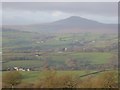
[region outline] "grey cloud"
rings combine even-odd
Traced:
[[[85,14],[83,13],[88,14],[93,14],[105,16],[111,16],[115,17],[117,16],[118,8],[118,3],[116,2],[61,2],[63,3],[59,2],[33,2],[35,3],[31,2],[4,2],[3,5],[3,10],[6,9],[11,9],[22,10],[37,11],[60,11],[68,13]]]

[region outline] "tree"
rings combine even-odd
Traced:
[[[8,72],[4,74],[3,75],[3,83],[7,84],[8,85],[13,88],[14,86],[20,84],[22,79],[22,75],[17,71],[11,71],[9,72]]]
[[[57,75],[59,74],[55,71],[45,71],[44,73],[44,77],[43,77],[38,81],[36,83],[35,88],[76,88],[76,87],[78,83],[77,84],[78,79],[75,78],[71,75]]]
[[[104,87],[107,88],[116,88],[117,84],[117,80],[118,78],[116,73],[114,72],[108,72],[104,73],[102,76],[101,74],[101,79],[105,80],[104,81]]]
[[[92,79],[93,87],[102,88],[117,88],[118,83],[117,85],[118,81],[117,83],[117,74],[116,73],[111,71],[112,72],[105,72],[99,76],[95,78]]]

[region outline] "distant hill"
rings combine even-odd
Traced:
[[[41,24],[28,25],[24,26],[3,26],[3,28],[9,28],[17,30],[29,31],[36,32],[42,32],[57,33],[82,33],[80,32],[84,33],[87,32],[102,33],[117,33],[117,25],[115,24],[104,24],[93,20],[82,18],[77,16],[74,16],[64,19],[49,23]]]

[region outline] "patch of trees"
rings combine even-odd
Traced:
[[[117,73],[110,71],[100,73],[102,74],[94,75],[87,76],[80,78],[79,76],[75,76],[68,74],[66,74],[58,75],[56,71],[50,70],[48,70],[43,72],[43,77],[42,77],[36,81],[32,83],[25,83],[20,81],[24,78],[21,78],[21,74],[18,72],[12,72],[6,73],[3,77],[3,88],[9,88],[7,87],[12,88],[116,88],[118,87],[117,74]]]
[[[3,75],[3,80],[2,78],[3,83],[3,87],[14,88],[14,86],[15,86],[21,83],[22,77],[22,75],[17,71],[13,71],[11,72],[7,72],[7,73]]]

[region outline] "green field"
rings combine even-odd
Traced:
[[[23,78],[23,82],[32,82],[34,80],[35,81],[43,77],[44,77],[45,73],[41,71],[40,73],[40,71],[36,72],[32,71],[34,72],[22,72]],[[88,73],[84,71],[59,71],[58,70],[57,75],[73,75],[77,76],[82,75]]]
[[[109,62],[110,65],[113,59],[114,59],[115,63],[117,60],[117,55],[118,46],[117,48],[118,43],[117,42],[118,39],[116,34],[112,34],[84,33],[66,33],[62,34],[56,33],[38,33],[34,32],[22,31],[12,30],[6,29],[4,30],[3,31],[3,41],[2,45],[3,45],[2,49],[3,53],[2,52],[3,66],[3,70],[8,70],[8,68],[18,67],[27,68],[31,68],[36,71],[37,70],[41,70],[45,67],[52,68],[50,67],[60,70],[77,70],[90,69],[90,70],[94,69],[100,69],[99,67],[107,66]],[[36,56],[37,53],[40,56]],[[112,65],[113,67],[115,66],[113,65]],[[67,50],[64,49],[66,48]]]
[[[30,50],[28,49],[33,50],[33,49],[44,50],[49,49],[64,48],[66,47],[71,48],[74,44],[74,46],[79,45],[79,47],[81,47],[79,43],[82,42],[86,42],[86,44],[84,44],[84,47],[89,47],[93,48],[91,47],[105,48],[117,43],[118,38],[116,34],[106,35],[108,34],[100,34],[86,33],[70,34],[72,33],[64,34],[60,34],[54,33],[56,34],[43,33],[27,32],[23,31],[7,30],[3,30],[3,35],[2,39],[3,49],[4,51],[13,50],[11,49],[16,50],[20,50],[18,51],[25,50]],[[41,43],[41,41],[44,41],[44,43]],[[93,44],[92,41],[95,41]],[[37,43],[38,42],[40,43]]]
[[[58,66],[63,67],[61,66],[66,65],[66,61],[72,58],[73,60],[77,62],[77,66],[78,65],[84,64],[83,65],[88,62],[90,64],[105,64],[109,62],[110,62],[111,59],[110,58],[115,54],[111,53],[105,52],[104,53],[96,52],[83,53],[79,52],[67,52],[63,53],[50,53],[40,56],[36,58],[38,60],[16,60],[10,61],[3,63],[3,68],[17,67],[34,67],[38,68],[43,66],[44,62],[47,61],[50,66],[56,66],[60,67]],[[18,56],[19,56],[19,54],[17,55],[17,54],[16,52],[15,56]],[[28,56],[29,58],[29,55]]]

